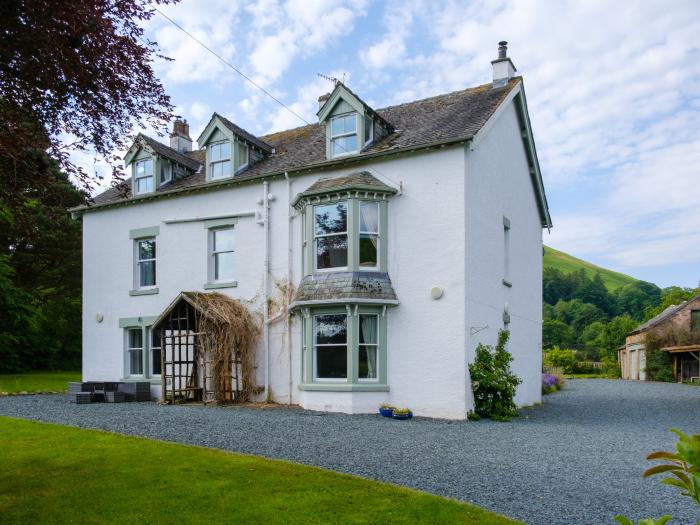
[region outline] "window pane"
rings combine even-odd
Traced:
[[[152,374],[157,375],[161,375],[161,344],[160,331],[152,330],[150,331],[151,337],[151,368]]]
[[[136,179],[136,193],[145,193],[153,191],[153,180],[151,176],[147,176],[145,177]]]
[[[356,127],[357,121],[355,113],[342,117],[342,119],[345,133],[356,132]]]
[[[315,231],[316,235],[321,235],[325,234],[347,232],[347,206],[346,202],[342,201],[337,203],[319,206],[314,206],[315,220]]]
[[[338,135],[344,133],[344,125],[343,118],[333,118],[331,122],[332,130],[331,128],[332,134],[333,136]]]
[[[700,332],[700,310],[693,310],[695,311],[691,311],[691,331],[694,332]]]
[[[316,344],[346,344],[347,340],[347,316],[344,314],[329,314],[325,315],[319,315],[315,316]]]
[[[371,118],[367,117],[365,117],[364,122],[364,141],[365,143],[369,141],[372,137],[372,130],[373,122]]]
[[[130,375],[143,375],[143,350],[129,350],[130,360]]]
[[[143,346],[142,333],[142,329],[129,329],[129,348],[142,348]]]
[[[145,175],[144,174],[144,163],[142,162],[137,162],[136,165],[136,175],[137,177]]]
[[[323,269],[345,267],[347,266],[347,257],[348,243],[346,234],[327,236],[316,239],[317,260],[316,265],[317,269]]]
[[[376,235],[360,234],[359,255],[359,265],[363,267],[377,267],[377,250],[378,238]]]
[[[161,163],[160,178],[159,180],[161,184],[162,183],[169,181],[171,178],[171,165],[164,161]]]
[[[145,175],[152,175],[153,173],[153,164],[152,160],[145,160],[147,161],[143,161]]]
[[[139,262],[140,278],[140,287],[149,286],[154,286],[156,281],[155,266],[155,261],[149,261],[145,262]]]
[[[234,249],[233,242],[233,229],[229,228],[228,229],[214,230],[213,234],[214,236],[214,251],[230,251]]]
[[[139,260],[150,259],[154,259],[156,255],[155,241],[151,240],[146,241],[139,241]]]
[[[377,344],[377,315],[361,315],[359,317],[359,344]]]
[[[220,158],[223,159],[230,159],[231,155],[231,145],[229,141],[227,141],[220,144]]]
[[[241,166],[247,164],[248,162],[248,149],[247,145],[239,142],[237,142],[237,146],[239,157],[239,161]]]
[[[344,154],[348,153],[352,153],[357,151],[357,134],[347,136],[333,139],[332,142],[332,154],[335,156]]]
[[[317,347],[316,352],[316,370],[318,378],[335,379],[347,378],[347,350],[345,346],[331,346],[329,347]]]
[[[360,346],[359,349],[358,377],[361,379],[377,379],[377,346]]]
[[[360,202],[360,231],[368,233],[378,233],[378,203],[374,202]]]
[[[221,156],[221,152],[220,145],[218,144],[214,144],[210,146],[210,161],[216,161],[220,160]]]
[[[215,255],[215,280],[233,280],[233,274],[234,252],[225,252],[223,253],[219,253]]]

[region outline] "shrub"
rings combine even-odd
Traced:
[[[498,342],[494,350],[493,346],[479,344],[476,350],[476,356],[474,362],[469,365],[475,407],[473,413],[469,413],[469,419],[488,418],[501,421],[505,421],[517,415],[517,408],[513,400],[517,386],[522,382],[510,369],[510,364],[513,360],[512,355],[505,349],[510,333],[504,329],[499,332]]]
[[[560,370],[554,369],[549,370],[551,371],[547,371],[542,374],[542,394],[547,394],[555,392],[564,388],[565,381],[564,377]]]
[[[558,367],[563,369],[564,373],[569,374],[573,373],[576,362],[576,357],[573,350],[566,350],[555,347],[545,353],[544,360],[545,366],[552,367]]]

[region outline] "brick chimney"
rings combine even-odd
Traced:
[[[181,119],[177,117],[173,124],[173,130],[170,136],[170,147],[181,153],[184,153],[192,151],[192,140],[189,134],[189,125],[185,119]]]
[[[498,49],[498,58],[491,62],[493,69],[493,87],[500,87],[504,85],[515,75],[516,69],[510,58],[507,55],[507,41],[500,41]]]

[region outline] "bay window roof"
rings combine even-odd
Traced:
[[[342,304],[384,304],[393,306],[399,303],[398,299],[388,274],[384,272],[374,272],[358,271],[356,272],[337,272],[308,275],[303,278],[294,296],[290,307],[294,308],[306,306],[337,303]]]
[[[390,195],[396,194],[397,190],[387,185],[375,177],[369,171],[363,171],[339,177],[322,179],[317,181],[303,192],[297,194],[292,204],[294,207],[300,208],[313,201],[315,197],[319,197],[323,195],[340,193],[346,196],[348,192],[353,197],[370,197],[385,198]]]

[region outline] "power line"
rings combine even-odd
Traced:
[[[307,120],[290,108],[277,98],[245,74],[239,69],[210,48],[169,17],[156,7],[153,7],[159,14],[170,22],[177,28],[184,33],[201,46],[208,51],[254,86],[276,102],[288,111],[308,125],[311,124]]]

